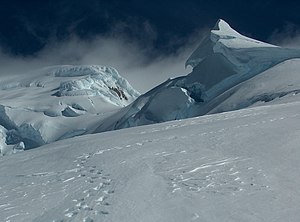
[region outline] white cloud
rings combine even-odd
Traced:
[[[300,27],[289,23],[282,29],[276,29],[269,38],[269,42],[273,43],[273,44],[285,47],[296,48],[300,48]]]
[[[120,37],[116,34],[108,36],[97,36],[88,40],[82,40],[75,36],[66,41],[51,41],[46,45],[44,49],[39,52],[34,56],[22,57],[13,56],[5,54],[0,50],[0,75],[23,74],[31,70],[47,66],[69,64],[97,64],[115,67],[138,91],[145,92],[169,78],[187,74],[189,71],[185,70],[184,63],[187,58],[197,46],[204,30],[192,33],[190,38],[179,41],[184,41],[184,46],[170,55],[162,55],[154,53],[151,46],[145,47],[138,43],[127,37]],[[155,38],[155,32],[151,25],[144,23],[148,33],[152,33],[152,38]]]

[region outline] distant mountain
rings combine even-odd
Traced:
[[[186,76],[170,79],[141,96],[134,102],[108,118],[100,121],[99,126],[95,132],[99,132],[116,129],[162,122],[179,119],[203,115],[208,113],[212,113],[238,109],[250,106],[260,105],[263,102],[269,102],[276,98],[299,92],[300,86],[300,60],[295,58],[300,58],[300,50],[296,49],[282,48],[252,39],[244,36],[235,31],[224,20],[219,20],[214,27],[207,35],[196,50],[191,55],[186,62],[186,66],[192,66],[193,71]]]
[[[105,117],[107,113],[112,112],[131,103],[140,95],[123,77],[122,78],[114,68],[92,65],[94,66],[59,66],[49,67],[24,74],[0,79],[0,150],[1,154],[13,152],[14,146],[19,147],[20,142],[28,149],[58,140],[84,134],[89,131],[98,120]]]

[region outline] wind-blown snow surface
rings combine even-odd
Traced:
[[[299,91],[300,87],[299,81],[300,59],[300,50],[294,49],[282,48],[255,40],[244,36],[235,31],[224,20],[219,20],[214,28],[209,32],[207,36],[186,62],[186,65],[192,65],[193,71],[186,76],[168,80],[140,97],[129,106],[103,121],[101,121],[96,132],[161,122],[203,115],[212,112],[234,110],[255,105],[260,101],[271,100],[288,94],[292,94]],[[225,100],[230,96],[230,107]],[[245,99],[245,93],[248,93]]]
[[[270,106],[264,106],[182,120],[115,131],[94,135],[88,135],[61,141],[19,154],[3,157],[0,162],[0,221],[38,221],[125,221],[149,222],[158,221],[172,222],[193,221],[247,221],[298,222],[300,218],[300,171],[300,102],[295,101],[284,104],[274,104]]]
[[[128,82],[118,74],[116,70],[112,68],[103,66],[84,66],[61,66],[49,67],[21,75],[13,76],[9,78],[3,76],[0,80],[0,155],[15,152],[12,145],[24,142],[27,149],[39,146],[50,142],[83,134],[94,128],[95,123],[112,112],[131,103],[135,99],[139,96],[138,92],[132,88]]]

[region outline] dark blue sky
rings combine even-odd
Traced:
[[[90,39],[98,35],[122,35],[142,45],[149,46],[158,52],[168,54],[180,47],[191,33],[202,28],[213,26],[218,18],[223,18],[233,27],[240,32],[265,41],[276,31],[282,31],[288,26],[297,29],[300,24],[300,3],[296,1],[253,0],[249,1],[241,0],[209,0],[161,1],[153,0],[149,1],[135,0],[111,0],[107,1],[101,0],[0,0],[0,45],[4,52],[17,55],[32,55],[38,52],[51,40],[59,41],[66,40],[72,36],[78,36],[83,39]]]

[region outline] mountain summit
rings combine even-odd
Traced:
[[[96,132],[133,126],[142,125],[173,120],[202,115],[218,110],[221,111],[232,110],[251,106],[255,103],[276,98],[280,95],[285,95],[300,89],[300,85],[296,84],[300,78],[296,71],[300,69],[300,64],[296,58],[300,58],[300,50],[296,49],[283,48],[259,41],[242,35],[233,29],[221,18],[201,42],[199,46],[186,61],[186,66],[192,66],[192,72],[186,76],[170,79],[140,97],[133,103],[102,123]],[[231,106],[225,105],[227,99],[234,96],[236,99],[230,102]],[[243,86],[252,88],[251,92],[242,90]],[[289,72],[279,72],[285,67]],[[225,106],[220,107],[221,103]],[[264,85],[263,89],[260,84]]]
[[[217,95],[233,86],[254,76],[270,68],[279,63],[289,59],[300,57],[300,51],[296,49],[288,49],[279,47],[266,43],[243,36],[233,29],[224,20],[219,20],[211,31],[207,35],[196,50],[191,55],[186,62],[186,66],[190,64],[193,68],[193,72],[188,75],[187,82],[191,83],[198,82],[206,86],[207,94],[211,98]]]
[[[230,25],[220,18],[215,25],[202,41],[197,49],[191,55],[186,62],[186,66],[190,65],[194,68],[202,61],[207,58],[213,54],[218,52],[221,53],[220,46],[222,45],[228,48],[244,48],[267,47],[276,47],[276,46],[256,40],[247,37],[242,35],[230,27]]]

